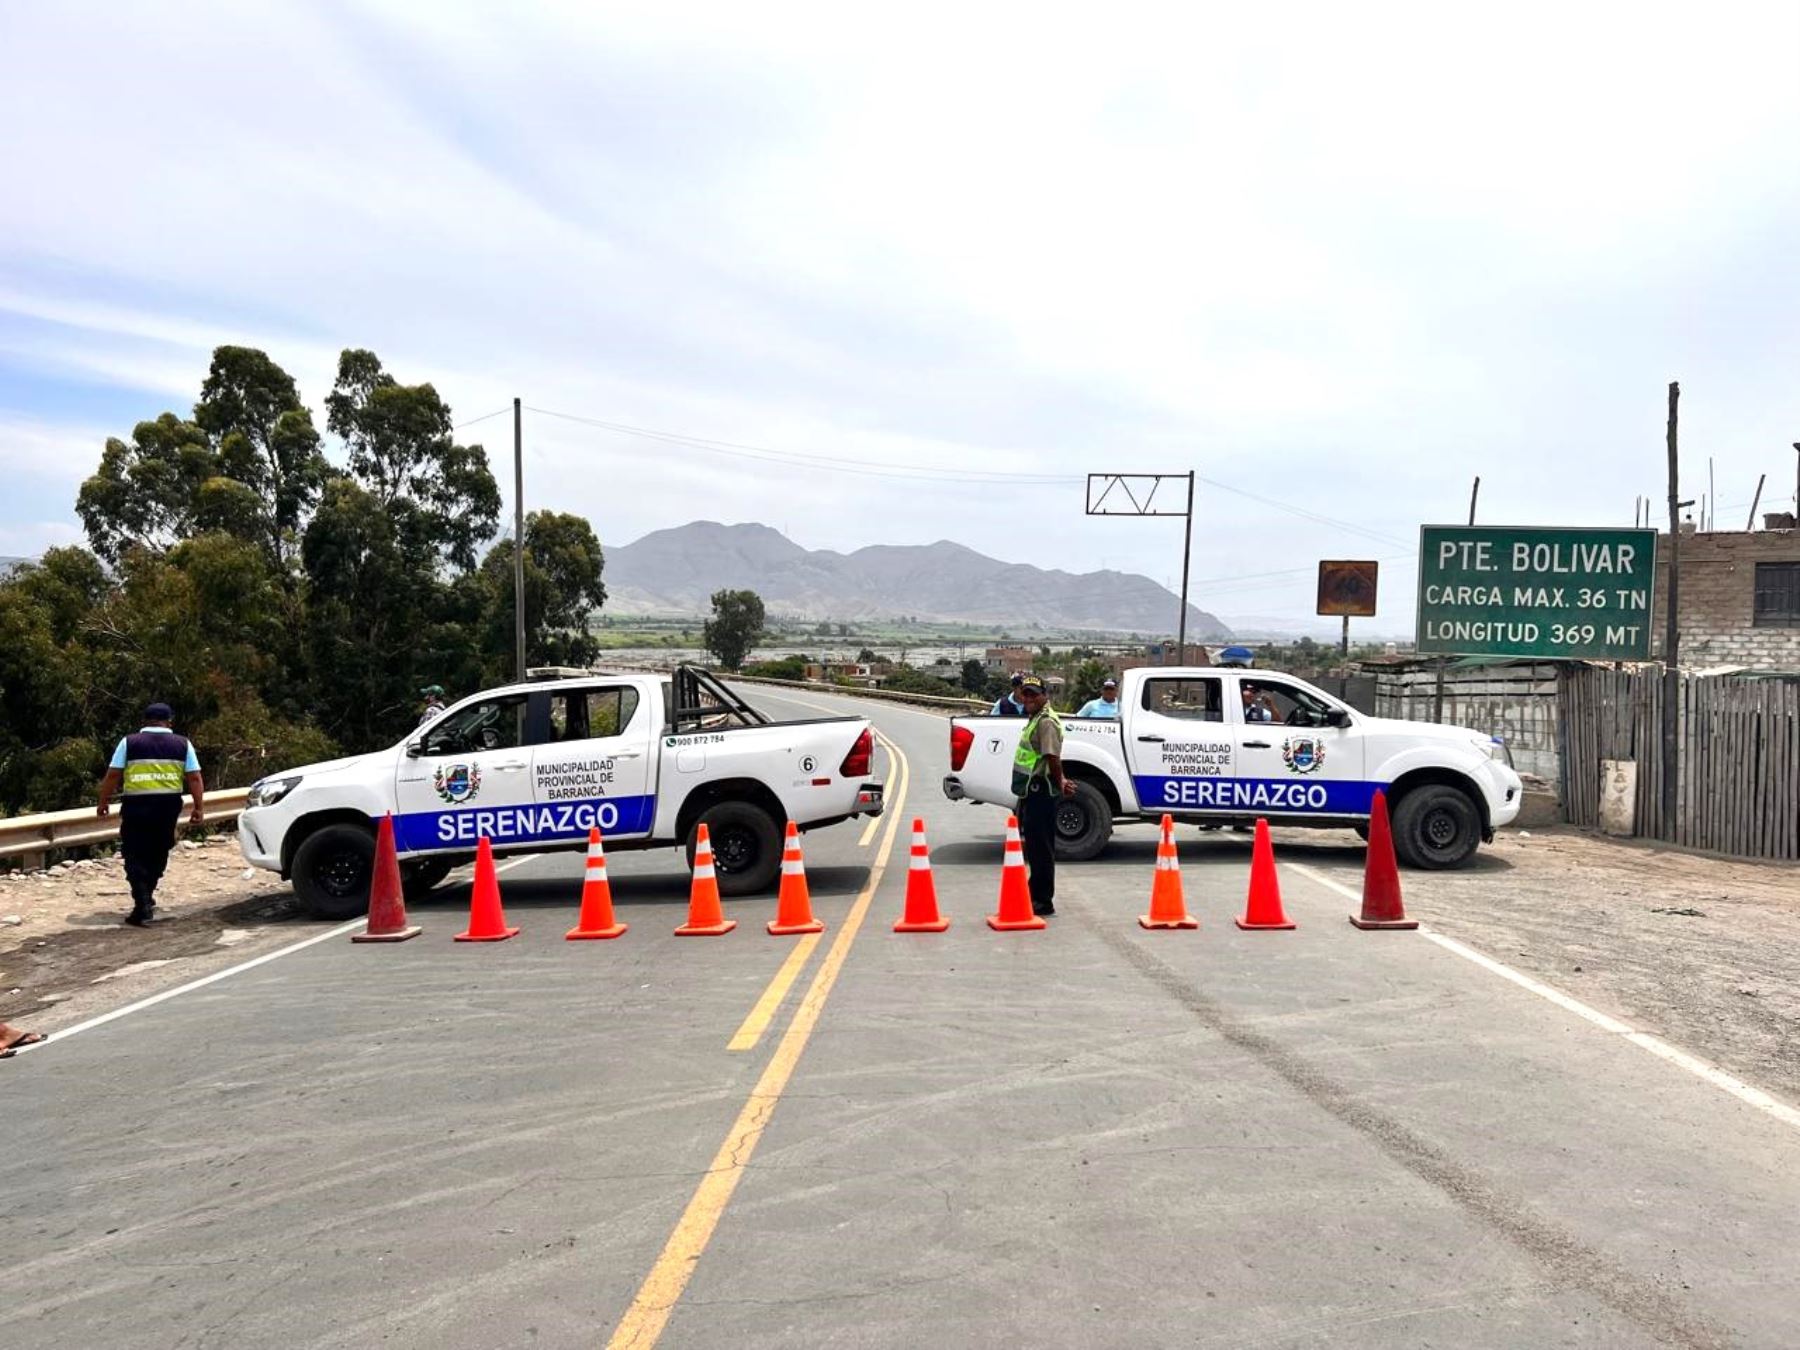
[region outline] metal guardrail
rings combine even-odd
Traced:
[[[117,839],[119,830],[119,808],[116,801],[112,813],[106,817],[96,817],[93,807],[0,819],[0,858],[23,857],[31,865],[41,865],[45,855],[52,850],[109,842]],[[233,822],[245,807],[248,787],[207,792],[204,798],[207,827]]]
[[[847,686],[819,681],[797,681],[739,674],[725,674],[720,677],[730,682],[751,683],[800,690],[808,690],[848,697],[863,698],[942,709],[956,713],[971,715],[984,713],[993,705],[987,700],[949,698],[860,686]]]
[[[41,867],[51,851],[116,841],[119,829],[118,803],[109,817],[97,817],[92,807],[0,819],[0,858],[23,858],[27,867]],[[745,675],[727,675],[729,681],[862,698],[937,709],[950,713],[979,714],[989,707],[985,700],[960,699],[809,681],[795,681]],[[207,827],[234,822],[245,806],[248,788],[209,791],[205,797]],[[184,815],[180,828],[187,829]]]

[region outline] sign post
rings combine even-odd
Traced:
[[[1655,530],[1515,527],[1424,526],[1421,530],[1417,646],[1420,654],[1489,655],[1549,660],[1646,661],[1650,657],[1656,549]]]

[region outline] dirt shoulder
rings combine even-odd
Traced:
[[[1800,867],[1716,859],[1559,828],[1547,831],[1503,832],[1468,872],[1402,875],[1408,911],[1434,928],[1624,1020],[1634,1028],[1661,1036],[1794,1103],[1800,1098]]]
[[[158,892],[159,906],[174,917],[145,931],[121,923],[132,902],[117,856],[65,863],[47,872],[0,874],[0,1019],[36,1031],[49,1032],[253,956],[324,927],[300,917],[287,885],[268,872],[250,869],[240,855],[234,833],[178,844]]]

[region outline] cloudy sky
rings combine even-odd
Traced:
[[[0,17],[0,448],[0,555],[77,539],[71,500],[107,435],[194,398],[215,343],[263,346],[321,403],[339,347],[372,347],[402,380],[433,380],[464,422],[525,399],[527,413],[527,502],[583,511],[609,545],[694,518],[767,521],[810,548],[955,539],[1011,560],[1179,576],[1180,522],[1083,519],[1081,474],[1102,469],[1199,472],[1194,599],[1223,616],[1309,615],[1317,558],[1383,559],[1383,632],[1410,629],[1417,526],[1462,517],[1474,474],[1488,523],[1630,524],[1635,495],[1661,493],[1665,382],[1682,380],[1686,495],[1700,495],[1713,458],[1721,524],[1741,528],[1760,472],[1768,508],[1793,499],[1800,399],[1800,5],[1460,6],[979,6],[731,5],[184,3],[12,5]],[[499,416],[462,433],[488,445],[510,493],[510,420]]]

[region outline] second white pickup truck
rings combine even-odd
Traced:
[[[1083,861],[1102,852],[1117,821],[1158,820],[1163,813],[1201,824],[1246,825],[1261,817],[1274,824],[1366,829],[1376,789],[1387,794],[1397,854],[1409,866],[1434,869],[1460,867],[1520,811],[1522,786],[1499,741],[1472,729],[1371,717],[1295,677],[1240,668],[1129,669],[1122,678],[1119,719],[1065,717],[1064,767],[1077,789],[1058,809],[1057,857]],[[970,716],[952,719],[949,773],[942,786],[950,798],[1012,807],[1011,770],[1022,724],[1018,719]]]
[[[817,828],[884,809],[883,784],[872,779],[874,743],[870,722],[855,716],[773,722],[702,670],[683,666],[667,679],[650,674],[583,672],[484,691],[457,703],[389,749],[272,774],[253,785],[237,827],[246,860],[290,879],[304,908],[316,917],[351,918],[367,906],[377,821],[391,812],[408,897],[437,885],[487,837],[497,854],[585,848],[590,828],[599,826],[609,851],[685,845],[691,857],[699,823],[708,824],[722,894],[741,895],[768,887],[778,874],[785,823]]]

